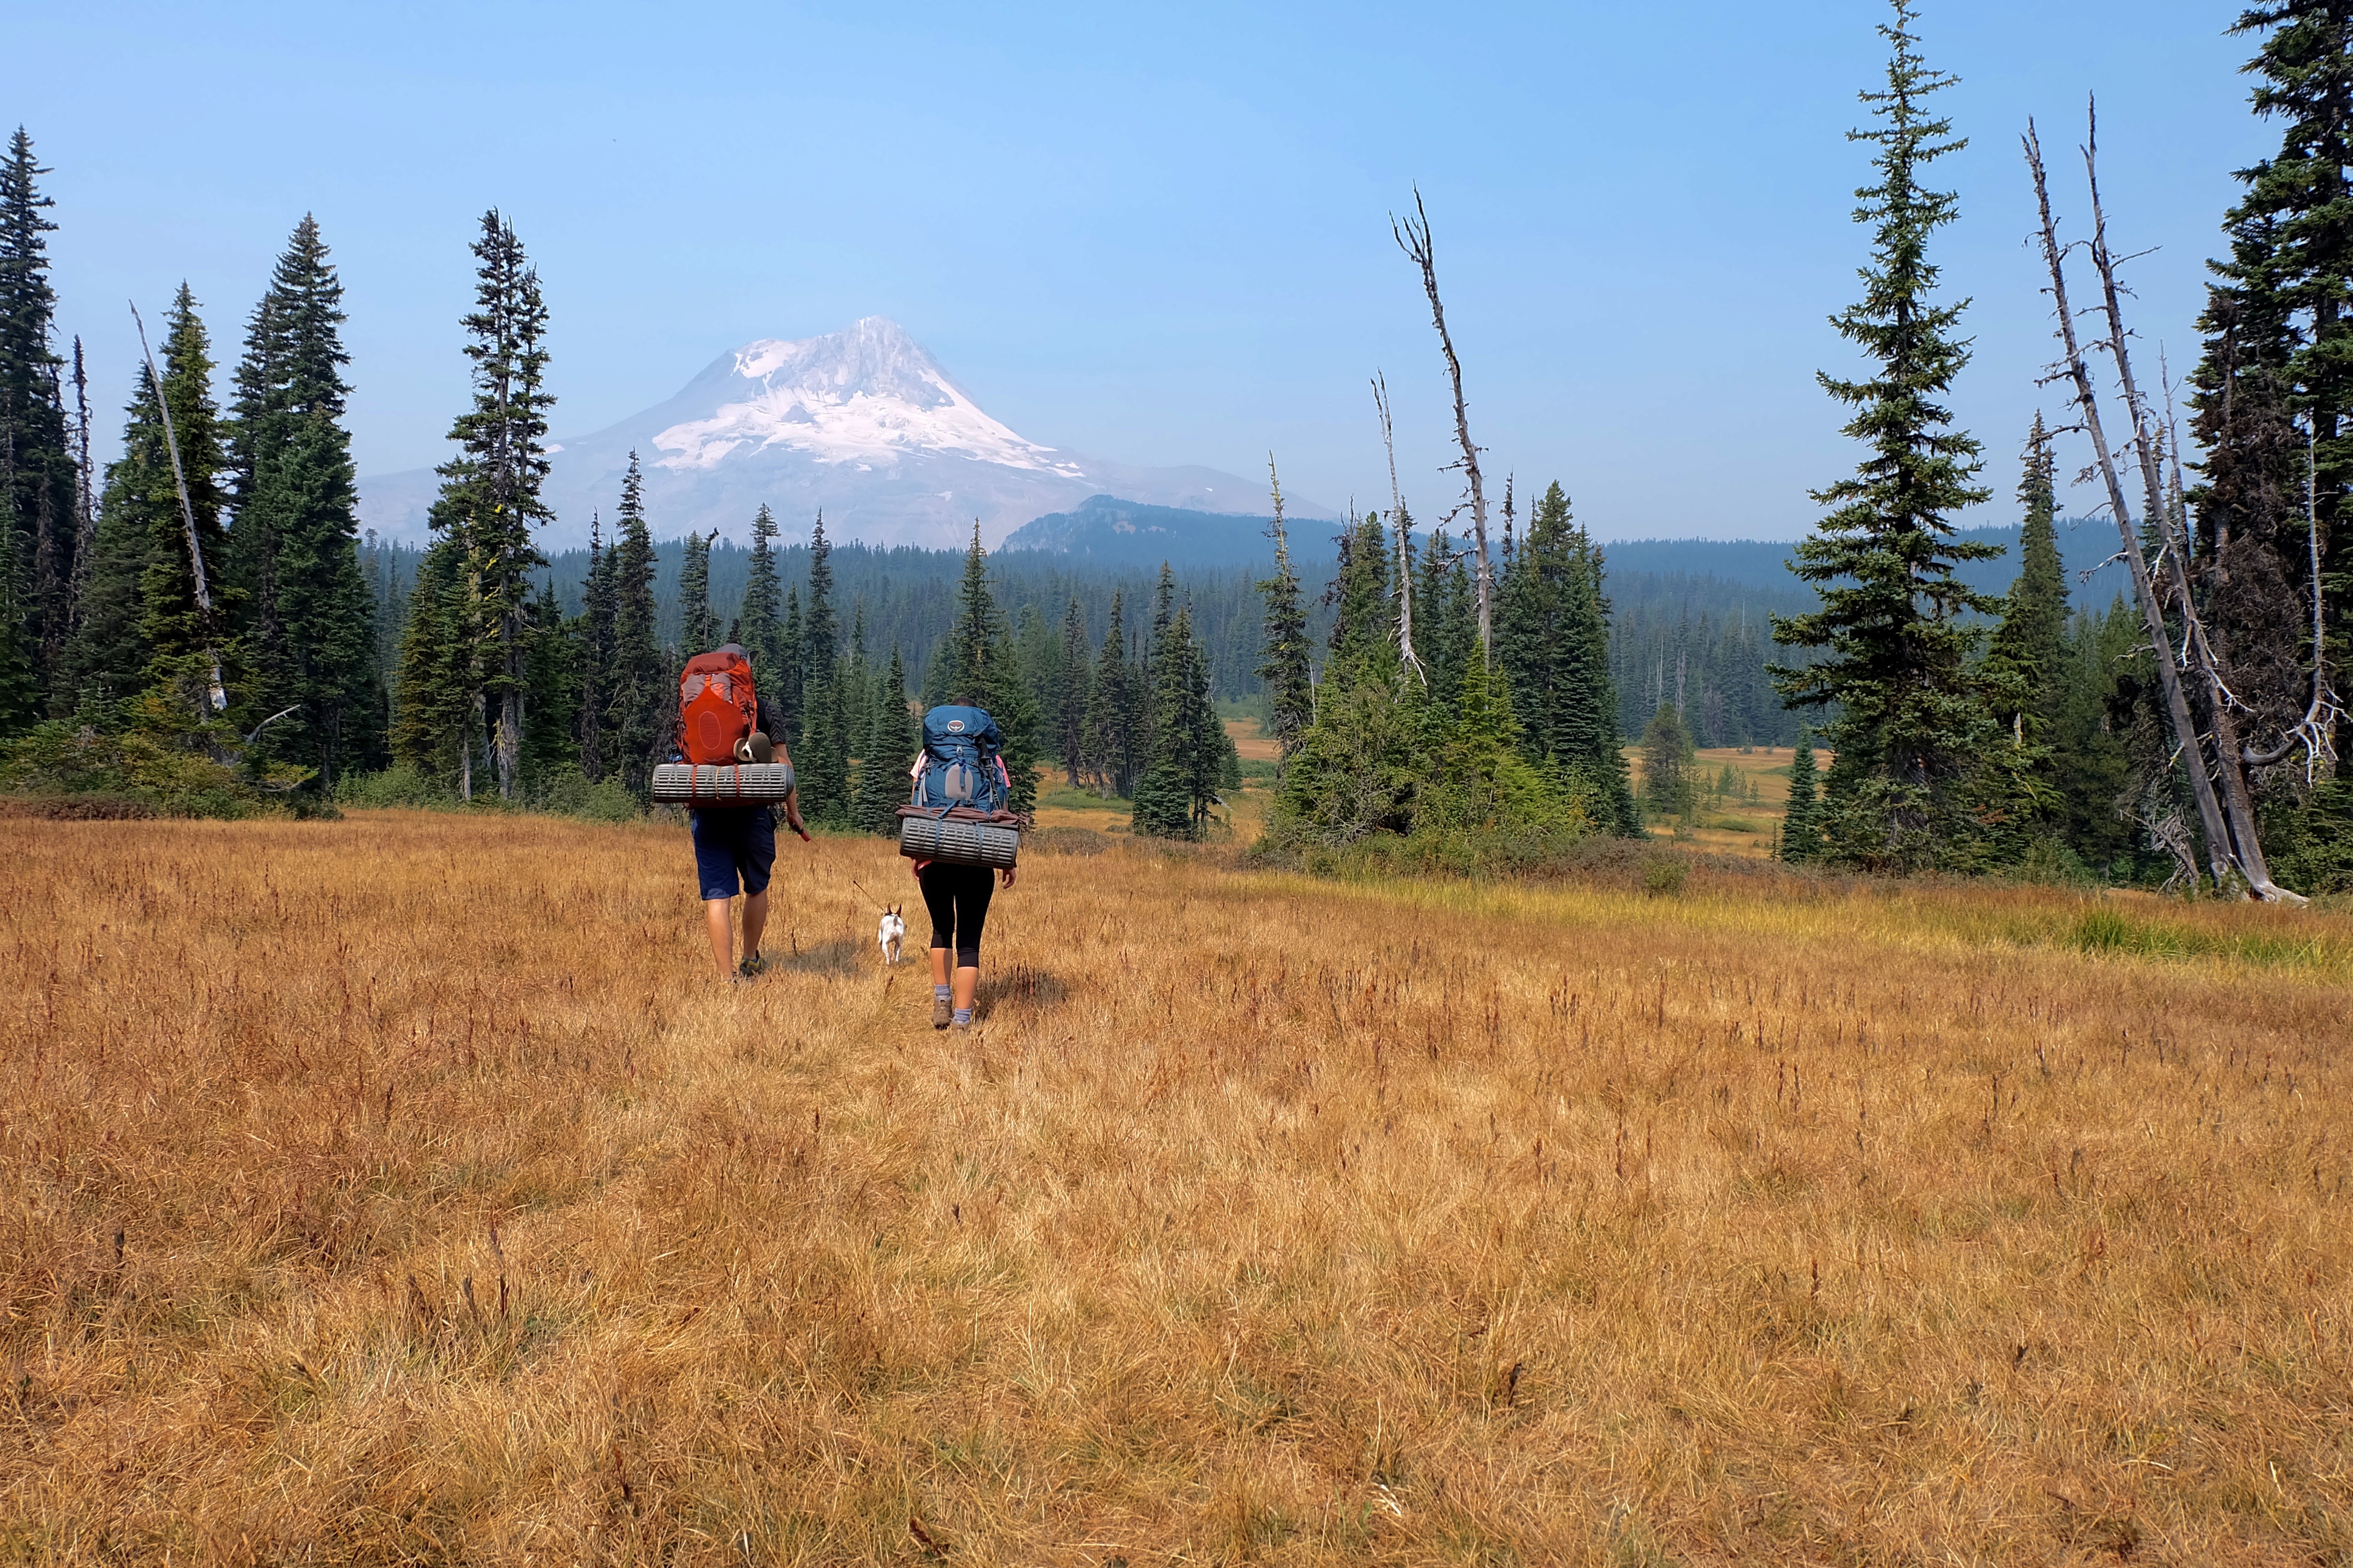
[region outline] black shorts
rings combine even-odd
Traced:
[[[689,810],[701,896],[707,900],[734,898],[738,891],[757,895],[769,886],[776,852],[775,825],[771,809],[765,805],[754,807],[702,807]]]

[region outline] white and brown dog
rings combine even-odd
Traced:
[[[894,965],[900,960],[906,927],[901,912],[902,905],[887,907],[881,918],[878,930],[878,941],[886,966]]]

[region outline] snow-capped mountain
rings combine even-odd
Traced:
[[[629,452],[637,451],[644,472],[646,514],[657,538],[700,531],[744,541],[757,506],[769,505],[787,536],[799,536],[822,507],[831,538],[946,548],[964,543],[976,517],[991,545],[1025,522],[1107,492],[1134,501],[1227,514],[1260,510],[1265,487],[1205,468],[1143,468],[1097,462],[1029,440],[990,417],[897,322],[871,316],[839,332],[798,341],[760,340],[722,355],[670,399],[597,433],[552,444],[552,473],[543,495],[557,516],[545,539],[554,548],[585,542],[592,511],[612,517]],[[363,523],[392,538],[421,539],[437,481],[427,469],[361,480]]]

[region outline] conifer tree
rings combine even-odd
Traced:
[[[523,776],[541,784],[559,769],[579,765],[575,725],[581,700],[582,659],[575,623],[565,622],[551,579],[545,579],[527,611],[526,663],[527,685],[522,741]]]
[[[1268,531],[1274,543],[1274,574],[1255,584],[1264,603],[1261,656],[1255,673],[1265,685],[1269,705],[1268,731],[1277,744],[1281,760],[1287,763],[1314,716],[1314,697],[1307,621],[1303,601],[1301,582],[1289,554],[1282,494],[1271,459],[1270,465],[1273,515]]]
[[[70,584],[77,574],[79,468],[69,438],[59,376],[62,364],[52,340],[55,302],[43,236],[57,227],[44,214],[55,204],[38,191],[38,178],[50,171],[37,164],[28,135],[20,125],[0,160],[0,520],[10,598],[6,633],[0,639],[0,689],[58,688],[70,626]],[[0,734],[23,723],[37,715],[30,699],[0,695]]]
[[[142,467],[151,482],[141,511],[149,533],[140,588],[140,631],[150,652],[149,679],[179,706],[210,717],[203,691],[211,661],[218,658],[233,679],[233,664],[225,648],[236,596],[223,583],[226,541],[221,519],[227,500],[218,480],[227,464],[220,412],[211,391],[214,361],[193,293],[184,281],[167,317],[162,371],[171,433],[175,437],[197,542],[214,604],[208,616],[199,603],[185,519],[162,424],[155,427],[153,458]]]
[[[15,497],[5,489],[0,489],[0,740],[20,732],[38,722],[41,709],[37,652],[22,629],[28,595],[21,579],[22,552],[11,546],[15,539],[14,512]]]
[[[67,683],[100,708],[121,702],[145,687],[153,654],[142,628],[142,591],[158,531],[153,513],[168,507],[175,517],[177,508],[153,387],[142,361],[133,376],[120,457],[108,466],[98,511],[98,525],[81,599],[79,621],[66,657]],[[185,551],[179,538],[171,538],[169,546]]]
[[[313,219],[300,222],[253,316],[237,377],[237,403],[228,447],[235,521],[230,536],[231,578],[245,595],[248,623],[246,659],[256,686],[246,705],[261,720],[295,709],[269,723],[257,740],[263,755],[315,770],[318,790],[330,793],[342,772],[373,763],[382,741],[374,731],[380,703],[374,654],[374,603],[359,564],[355,475],[343,421],[348,390],[341,376],[348,359],[340,340],[342,285]]]
[[[518,787],[525,675],[528,571],[543,563],[533,531],[551,518],[539,492],[550,467],[545,448],[547,413],[555,400],[544,388],[546,311],[539,280],[511,223],[491,208],[471,249],[478,260],[477,309],[464,318],[474,392],[472,405],[454,421],[449,435],[460,453],[437,470],[443,486],[429,515],[436,532],[458,542],[480,598],[480,684],[470,699],[477,712],[494,705],[494,753],[501,797],[512,798]]]
[[[641,468],[634,449],[624,475],[616,541],[611,554],[613,618],[612,659],[605,683],[607,689],[605,730],[613,748],[605,769],[641,799],[647,795],[659,752],[674,721],[675,689],[668,680],[657,637],[657,606],[653,590],[655,554],[643,509]]]
[[[1145,837],[1188,839],[1199,837],[1202,814],[1196,811],[1197,792],[1202,773],[1200,736],[1195,704],[1207,699],[1197,690],[1198,650],[1192,639],[1190,611],[1188,606],[1179,611],[1155,640],[1152,668],[1156,689],[1153,708],[1156,720],[1148,765],[1134,787],[1131,831]]]
[[[1417,592],[1417,651],[1428,672],[1433,702],[1449,709],[1461,692],[1472,644],[1477,636],[1466,553],[1456,550],[1447,531],[1442,526],[1434,532],[1421,554]]]
[[[1083,749],[1098,791],[1106,797],[1128,795],[1134,787],[1139,745],[1133,721],[1139,706],[1133,692],[1134,674],[1129,664],[1124,617],[1124,595],[1114,589],[1106,631],[1091,682]]]
[[[1506,675],[1474,639],[1465,657],[1462,679],[1449,719],[1440,709],[1424,715],[1424,732],[1436,734],[1435,754],[1423,763],[1412,800],[1413,836],[1433,842],[1461,835],[1473,842],[1525,843],[1565,832],[1580,834],[1592,828],[1592,820],[1561,786],[1556,768],[1533,767],[1521,753],[1523,739]]]
[[[1085,783],[1085,723],[1091,690],[1091,667],[1085,619],[1076,594],[1069,598],[1061,631],[1060,674],[1052,707],[1056,748],[1070,786],[1076,790]]]
[[[1596,825],[1609,832],[1635,836],[1641,831],[1620,742],[1617,693],[1609,672],[1608,605],[1601,593],[1602,560],[1585,531],[1574,522],[1567,497],[1556,481],[1532,509],[1526,538],[1508,558],[1498,591],[1495,616],[1497,661],[1510,680],[1511,700],[1522,725],[1522,751],[1533,765],[1551,764],[1566,776],[1573,792],[1586,798]]]
[[[1035,699],[1021,673],[1013,644],[987,582],[986,554],[976,522],[955,596],[956,615],[944,649],[949,701],[965,700],[991,713],[1005,738],[1003,755],[1010,781],[1009,807],[1023,814],[1034,810],[1037,790],[1036,733],[1039,718]]]
[[[1990,705],[1998,723],[2021,741],[2042,741],[2051,730],[2061,698],[2068,622],[2068,593],[2055,535],[2055,472],[2049,435],[2038,412],[2031,432],[2018,496],[2024,512],[2021,571],[2003,604],[2002,619],[1992,639],[1986,661],[1986,678],[1996,695]]]
[[[804,655],[805,627],[797,584],[787,589],[779,658],[780,670],[776,700],[777,719],[787,737],[797,738],[802,731],[804,685]]]
[[[1349,679],[1349,672],[1373,668],[1390,647],[1394,611],[1389,563],[1385,535],[1377,512],[1352,521],[1335,541],[1339,551],[1335,575],[1324,601],[1335,613],[1329,641],[1331,679]]]
[[[678,607],[681,624],[680,663],[701,653],[712,650],[719,645],[718,630],[710,600],[710,552],[716,531],[707,535],[688,534],[682,542],[682,560],[678,593]]]
[[[801,744],[797,755],[802,805],[810,820],[836,827],[848,827],[852,811],[849,770],[850,713],[845,709],[839,659],[839,626],[832,601],[834,580],[830,562],[831,547],[826,538],[820,511],[813,526],[808,601],[802,623]]]
[[[609,760],[607,743],[610,724],[607,714],[607,683],[616,662],[617,553],[602,546],[600,519],[592,512],[589,564],[583,588],[583,608],[572,638],[577,664],[577,703],[574,727],[581,771],[591,784],[603,780]]]
[[[784,651],[783,594],[772,543],[779,531],[768,506],[761,504],[750,527],[753,540],[746,585],[737,617],[739,637],[752,662],[755,685],[765,699],[774,703],[782,697],[786,668],[795,662]]]
[[[1693,776],[1694,749],[1690,733],[1679,710],[1672,703],[1661,707],[1643,734],[1641,745],[1643,804],[1653,820],[1688,819],[1696,805],[1696,782]]]
[[[2262,38],[2245,70],[2258,79],[2250,100],[2256,113],[2278,125],[2279,152],[2236,173],[2245,190],[2224,217],[2230,257],[2210,264],[2215,277],[2200,322],[2206,353],[2192,376],[2193,432],[2206,447],[2192,573],[2202,593],[2201,620],[2235,705],[2234,721],[2250,751],[2307,753],[2294,730],[2307,718],[2316,660],[2323,662],[2340,695],[2353,658],[2353,233],[2345,217],[2353,201],[2353,6],[2343,0],[2267,0],[2242,10],[2231,32]],[[2252,773],[2274,873],[2322,891],[2353,887],[2353,855],[2313,851],[2317,840],[2340,838],[2353,805],[2353,728],[2340,710],[2326,745],[2313,748],[2317,768],[2284,767]],[[2311,647],[2306,479],[2321,547],[2322,647]]]
[[[468,564],[457,541],[445,537],[435,541],[419,562],[400,639],[396,679],[398,700],[389,744],[396,763],[439,784],[459,777],[461,795],[470,786],[470,756],[480,739],[473,706],[474,660],[478,647]]]
[[[1817,768],[1810,731],[1801,728],[1789,767],[1789,789],[1778,854],[1782,860],[1797,864],[1808,863],[1819,858],[1820,847]]]
[[[895,837],[898,831],[896,810],[907,802],[910,792],[908,768],[921,746],[920,729],[909,707],[903,662],[899,650],[894,645],[891,663],[871,709],[870,725],[861,746],[863,753],[854,824],[860,831]]]
[[[1978,471],[1978,444],[1952,426],[1941,399],[1969,356],[1968,343],[1953,335],[1966,301],[1933,303],[1938,270],[1926,257],[1928,238],[1957,215],[1955,195],[1919,184],[1926,164],[1965,145],[1925,103],[1955,79],[1927,68],[1917,51],[1912,0],[1894,0],[1894,21],[1879,28],[1891,46],[1885,89],[1860,95],[1882,123],[1850,137],[1876,144],[1877,183],[1860,191],[1855,220],[1877,225],[1864,300],[1833,318],[1841,333],[1877,363],[1873,374],[1861,382],[1818,375],[1823,389],[1855,413],[1843,430],[1869,449],[1855,476],[1814,493],[1831,510],[1799,547],[1792,569],[1821,595],[1819,611],[1774,622],[1777,641],[1827,653],[1807,668],[1775,668],[1775,682],[1791,706],[1834,709],[1832,789],[1840,854],[1885,869],[1926,865],[1973,837],[1961,790],[1990,728],[1968,668],[1975,632],[1962,617],[1999,606],[1956,578],[1955,564],[1999,553],[1999,547],[1954,540],[1951,513],[1988,495],[1970,482]]]

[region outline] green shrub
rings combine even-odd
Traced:
[[[591,784],[577,766],[567,764],[554,770],[532,793],[530,805],[539,812],[592,821],[613,822],[635,820],[641,813],[638,802],[617,779],[609,778]]]
[[[98,796],[137,802],[161,816],[232,819],[278,814],[286,803],[237,773],[233,756],[221,760],[195,747],[210,738],[206,731],[190,731],[185,737],[139,730],[112,734],[72,721],[51,721],[0,745],[0,791],[41,797]]]
[[[339,805],[364,809],[409,808],[417,809],[447,809],[457,804],[452,794],[404,763],[376,773],[345,774],[338,781],[334,795]]]

